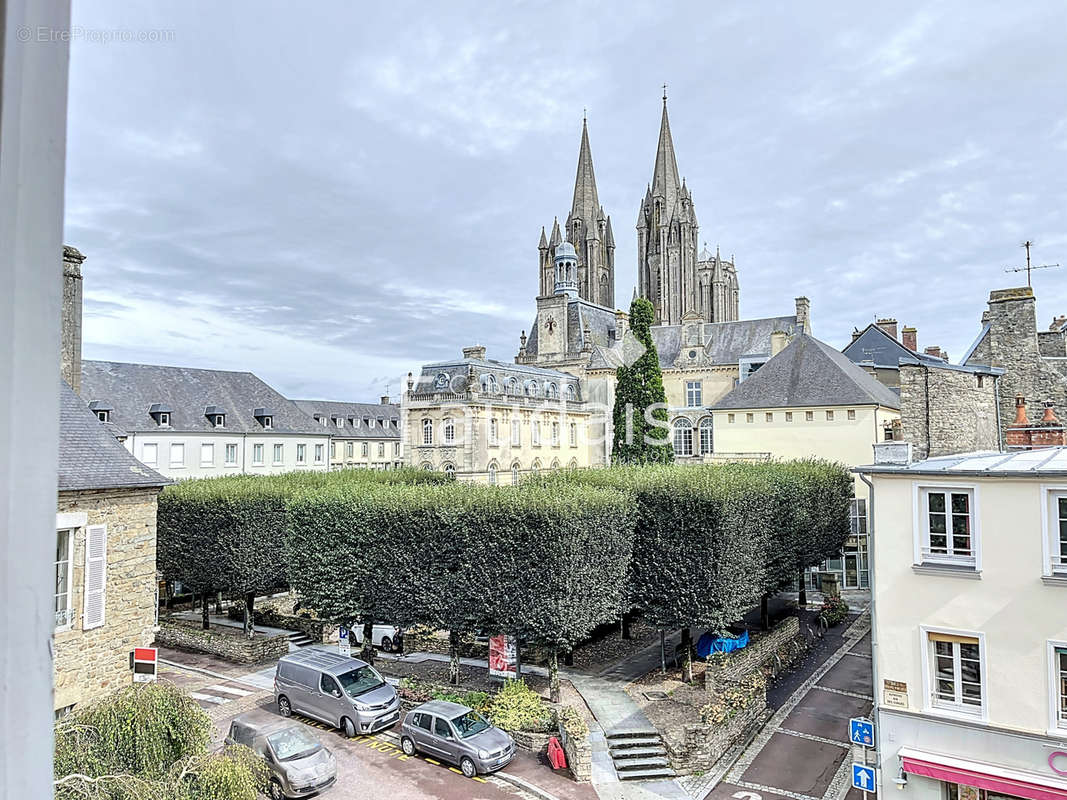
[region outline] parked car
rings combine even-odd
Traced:
[[[269,796],[274,800],[282,798],[303,798],[329,788],[336,780],[336,763],[334,755],[314,737],[306,726],[273,715],[265,711],[258,710],[239,715],[232,720],[226,740],[226,744],[241,744],[249,747],[266,762],[270,772]]]
[[[515,750],[514,739],[504,731],[492,725],[478,712],[464,705],[440,700],[433,700],[422,704],[406,714],[401,729],[401,748],[408,756],[421,752],[459,766],[464,775],[468,777],[495,771],[505,766],[512,760]]]
[[[395,689],[370,665],[359,659],[316,648],[310,647],[286,655],[278,663],[274,683],[275,699],[280,713],[287,718],[295,711],[340,729],[350,738],[360,733],[373,733],[394,725],[400,719],[400,701]]]
[[[403,647],[403,630],[399,627],[383,624],[373,624],[371,644],[385,652],[401,651]],[[363,625],[357,622],[353,627],[350,635],[356,644],[361,646],[363,642]]]

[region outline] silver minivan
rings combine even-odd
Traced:
[[[278,662],[274,684],[275,699],[280,713],[284,716],[299,713],[340,729],[349,737],[376,732],[395,724],[400,718],[400,701],[395,689],[370,665],[364,661],[337,653],[310,647],[286,655]]]
[[[512,760],[515,750],[514,739],[504,731],[491,725],[480,713],[466,706],[442,700],[431,700],[413,709],[405,716],[401,730],[401,746],[404,753],[410,756],[420,752],[459,766],[464,775],[468,777],[497,770],[505,766]]]
[[[302,798],[323,791],[333,785],[336,779],[336,762],[333,754],[314,737],[306,726],[281,718],[262,710],[256,710],[239,715],[233,719],[225,740],[227,744],[241,744],[249,747],[266,762],[270,772],[269,796],[274,800],[282,798]]]

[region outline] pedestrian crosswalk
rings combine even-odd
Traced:
[[[194,691],[190,691],[190,696],[204,709],[225,704],[235,700],[250,696],[254,692],[248,688],[239,688],[231,682],[227,682],[201,687]]]

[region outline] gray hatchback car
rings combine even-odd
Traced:
[[[275,716],[264,711],[256,710],[239,715],[232,720],[226,739],[226,744],[241,744],[249,747],[265,761],[270,771],[269,796],[274,799],[306,797],[329,788],[336,781],[336,763],[333,754],[319,742],[304,725]]]
[[[406,714],[401,729],[401,746],[405,754],[410,756],[420,752],[459,766],[465,776],[472,777],[479,773],[488,773],[504,767],[512,760],[515,750],[514,739],[504,731],[491,725],[480,713],[466,706],[441,700],[434,700],[422,704]]]
[[[341,729],[349,739],[360,733],[373,733],[394,725],[400,719],[400,701],[395,689],[371,666],[364,661],[334,652],[310,647],[285,655],[278,663],[274,685],[275,697],[279,712],[286,717],[296,712]]]

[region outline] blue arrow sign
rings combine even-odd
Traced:
[[[851,743],[867,747],[874,747],[874,722],[863,718],[851,718],[849,724],[849,735]]]
[[[871,792],[875,791],[875,784],[876,780],[874,767],[858,763],[852,763],[852,786],[866,792]]]

